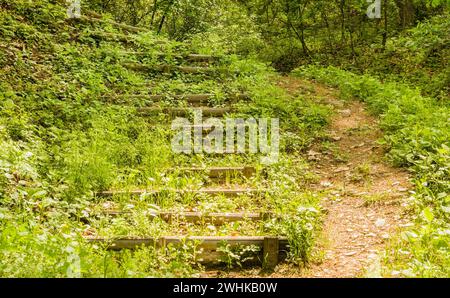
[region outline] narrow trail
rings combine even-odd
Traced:
[[[372,276],[376,277],[381,275],[381,257],[390,238],[397,234],[399,230],[410,225],[409,218],[404,207],[412,186],[407,171],[390,166],[384,159],[385,153],[377,141],[383,136],[376,118],[366,113],[364,104],[356,101],[343,101],[338,98],[338,91],[311,81],[285,76],[278,80],[277,85],[283,88],[294,97],[301,95],[315,100],[321,104],[329,106],[335,112],[327,132],[328,140],[315,143],[307,154],[310,164],[310,170],[318,176],[317,182],[309,185],[309,190],[325,194],[321,204],[326,213],[322,234],[318,241],[317,253],[307,268],[295,268],[286,264],[280,264],[273,273],[265,273],[255,269],[226,272],[220,271],[208,271],[203,277],[279,277],[338,278]]]
[[[383,136],[376,119],[366,112],[362,103],[355,101],[345,102],[338,99],[337,91],[308,81],[285,76],[278,84],[294,96],[307,93],[323,104],[330,105],[336,113],[328,130],[330,141],[315,144],[308,153],[308,158],[315,173],[320,178],[311,188],[317,191],[323,191],[328,194],[321,204],[327,213],[324,223],[323,238],[320,247],[324,254],[321,261],[311,265],[309,269],[303,270],[301,276],[308,277],[358,277],[367,274],[374,276],[380,275],[379,258],[387,242],[398,229],[409,225],[403,206],[411,188],[408,173],[403,170],[391,167],[383,159],[385,153],[377,141]]]

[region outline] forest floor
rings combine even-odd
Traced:
[[[321,204],[326,212],[322,234],[319,240],[318,253],[306,269],[292,270],[292,266],[279,265],[273,274],[262,274],[258,269],[235,272],[208,272],[207,276],[235,277],[248,276],[283,277],[348,277],[379,276],[381,272],[381,257],[387,243],[400,229],[411,225],[408,215],[404,207],[412,186],[408,173],[404,170],[392,167],[384,159],[384,150],[377,142],[382,136],[377,120],[366,112],[364,104],[357,101],[344,101],[338,98],[338,91],[314,82],[285,76],[277,84],[288,91],[292,96],[305,95],[314,97],[319,103],[330,106],[335,112],[328,129],[329,141],[316,143],[307,153],[311,164],[311,169],[318,177],[317,182],[311,185],[311,190],[327,194]]]

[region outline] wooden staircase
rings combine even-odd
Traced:
[[[189,242],[195,242],[202,251],[197,257],[198,262],[206,265],[217,264],[223,254],[217,249],[221,243],[226,243],[231,246],[251,245],[259,248],[259,252],[255,254],[250,263],[262,263],[265,268],[272,269],[285,258],[289,249],[289,244],[286,238],[277,235],[255,236],[235,236],[217,237],[205,236],[169,235],[162,237],[133,237],[110,239],[87,237],[88,242],[105,244],[110,250],[135,249],[143,246],[164,247],[170,245],[177,246]],[[141,100],[151,102],[150,106],[141,107],[137,109],[138,116],[146,117],[164,114],[170,119],[180,116],[187,116],[193,111],[188,107],[167,107],[153,104],[169,99],[179,102],[182,101],[201,110],[204,117],[223,117],[237,110],[233,103],[252,100],[247,94],[231,95],[225,100],[226,106],[208,106],[215,94],[206,94],[158,94],[104,95],[114,102],[131,102],[135,100]],[[164,196],[167,192],[181,197],[187,195],[237,197],[244,196],[257,196],[263,198],[266,190],[238,187],[229,188],[223,187],[214,188],[184,189],[161,189],[113,190],[96,193],[96,198],[106,198],[113,200],[118,197],[129,196],[127,197],[146,195],[152,197]],[[185,222],[195,224],[206,222],[219,226],[227,223],[248,220],[258,222],[278,218],[275,214],[263,212],[206,213],[194,212],[177,212],[162,211],[158,212],[149,212],[148,216],[162,219],[168,223]],[[175,72],[192,75],[203,75],[212,76],[218,73],[229,76],[236,75],[226,68],[190,66],[190,64],[199,62],[206,63],[214,63],[221,59],[213,56],[197,54],[177,55],[184,65],[171,65],[167,64],[151,65],[135,62],[121,63],[122,66],[132,71],[147,73],[171,73]],[[245,179],[251,179],[257,172],[254,166],[227,166],[203,168],[199,167],[177,168],[170,170],[187,175],[193,175],[204,172],[212,181],[219,181],[230,175],[240,175]],[[115,34],[96,31],[89,33],[97,38],[129,44],[135,44],[136,40],[132,34],[145,33],[146,29],[105,20],[100,16],[92,13],[87,17],[83,17],[80,21],[95,24],[108,23],[121,29],[129,34]],[[112,217],[127,216],[130,212],[117,210],[104,210],[104,214]],[[124,52],[123,56],[143,57],[147,54],[141,51]],[[150,81],[141,87],[152,86]],[[165,43],[158,40],[155,45]],[[171,123],[166,123],[168,130]]]

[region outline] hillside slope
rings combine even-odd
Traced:
[[[0,237],[0,275],[30,277],[82,276],[88,277],[191,276],[204,270],[196,241],[187,241],[184,246],[170,245],[163,250],[152,245],[138,249],[110,253],[111,239],[131,241],[133,247],[143,239],[162,239],[166,236],[177,236],[183,244],[187,236],[216,237],[221,268],[239,266],[261,254],[260,240],[255,240],[256,245],[239,245],[243,239],[261,239],[269,235],[285,238],[288,244],[287,263],[294,269],[310,260],[320,220],[319,196],[306,191],[306,185],[313,177],[302,154],[314,140],[322,135],[329,116],[329,109],[302,96],[293,98],[269,82],[274,73],[263,64],[233,56],[216,57],[199,55],[189,45],[170,41],[145,30],[115,23],[102,16],[92,14],[79,20],[67,19],[66,8],[53,1],[14,1],[0,1],[0,143],[0,222],[2,233]],[[171,120],[178,114],[193,120],[193,107],[211,115],[246,118],[280,118],[281,148],[278,163],[268,166],[261,164],[261,154],[175,154],[171,148]],[[227,237],[238,237],[238,246],[220,242]],[[239,214],[239,221],[230,220],[230,213]],[[225,173],[214,177],[219,170]],[[251,169],[250,176],[244,169]]]

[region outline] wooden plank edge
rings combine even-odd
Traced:
[[[241,246],[256,246],[260,248],[260,252],[252,259],[252,263],[257,260],[261,263],[265,269],[272,269],[281,261],[285,258],[289,249],[289,242],[286,237],[270,236],[236,236],[232,237],[224,236],[220,237],[214,236],[195,236],[189,237],[168,236],[159,238],[134,238],[110,239],[86,237],[84,238],[92,243],[106,244],[108,250],[112,250],[117,251],[126,249],[133,250],[143,246],[146,247],[165,248],[169,245],[177,245],[184,244],[188,242],[192,242],[197,243],[197,248],[201,248],[201,252],[196,257],[197,261],[204,264],[218,264],[225,255],[217,250],[219,246],[223,243],[232,247]]]
[[[266,191],[253,189],[247,188],[249,189],[211,189],[189,190],[166,189],[158,190],[141,190],[119,191],[108,191],[98,192],[94,194],[98,197],[110,197],[118,195],[141,195],[146,194],[155,196],[164,193],[187,194],[200,194],[213,195],[236,196],[246,194],[262,194]]]
[[[203,222],[212,223],[216,225],[221,225],[226,223],[242,221],[246,220],[255,221],[262,221],[277,217],[274,213],[270,212],[253,212],[247,213],[243,212],[233,213],[232,212],[226,213],[212,213],[190,212],[151,212],[147,215],[153,218],[158,217],[165,221],[169,223],[176,221],[183,221],[191,223],[201,223]],[[107,210],[101,213],[104,215],[114,217],[119,216],[124,216],[133,214],[131,211],[121,211]]]
[[[178,168],[180,169],[175,168],[171,169],[171,172],[179,171],[184,172],[202,172],[207,173],[210,178],[219,178],[228,174],[242,173],[244,177],[249,178],[250,178],[256,174],[256,168],[252,166],[245,166],[241,167],[222,167],[200,168]]]
[[[174,53],[176,54],[171,54],[171,57],[173,57],[177,59],[185,59],[191,62],[214,62],[219,60],[220,58],[217,56],[208,55],[194,54],[178,54]],[[145,56],[151,54],[146,52],[129,51],[125,51],[120,53],[121,55],[126,56],[134,55],[135,56]],[[159,52],[155,53],[151,53],[152,56],[166,56],[167,54],[162,52]]]
[[[137,27],[122,23],[115,22],[115,21],[107,19],[103,19],[103,17],[102,16],[98,17],[99,15],[96,17],[82,16],[78,19],[89,22],[94,23],[110,24],[113,26],[117,27],[126,31],[134,33],[148,32],[150,31],[145,28],[141,27]]]
[[[208,75],[219,73],[233,73],[238,74],[241,72],[233,72],[227,69],[228,68],[207,67],[184,66],[170,65],[165,64],[159,65],[148,65],[137,63],[133,63],[121,63],[122,66],[131,70],[147,72],[159,72],[166,73],[179,72],[187,74],[210,74]]]
[[[154,106],[156,107],[146,107],[138,108],[137,111],[140,115],[145,116],[152,115],[156,113],[164,113],[173,116],[185,116],[190,115],[194,108],[178,108],[164,107],[160,107]],[[235,109],[230,107],[220,108],[214,108],[201,106],[194,109],[201,109],[203,116],[209,117],[214,116],[223,116],[228,113],[231,113],[235,111]]]
[[[189,102],[200,103],[209,101],[215,98],[216,94],[171,94],[159,95],[137,94],[124,94],[120,95],[106,95],[102,97],[108,99],[141,99],[153,101],[160,101],[166,99],[185,100]],[[225,98],[225,102],[234,102],[244,100],[250,100],[250,96],[246,94],[237,94],[235,95],[230,95]]]

